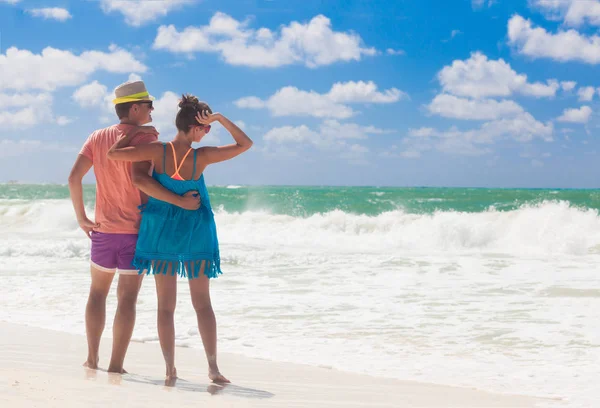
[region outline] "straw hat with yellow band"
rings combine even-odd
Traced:
[[[114,105],[125,103],[147,101],[153,101],[155,98],[149,94],[147,90],[143,81],[135,81],[133,82],[129,82],[119,85],[115,90],[115,96],[116,98],[112,101]]]

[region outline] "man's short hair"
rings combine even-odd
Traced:
[[[131,108],[135,103],[136,102],[129,102],[125,103],[115,104],[115,110],[117,115],[119,119],[127,118],[129,116],[129,112]]]

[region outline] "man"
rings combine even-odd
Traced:
[[[79,225],[91,240],[91,286],[85,314],[88,345],[88,356],[84,366],[94,369],[98,368],[100,339],[105,325],[106,301],[115,272],[120,271],[117,290],[118,303],[113,325],[113,346],[110,364],[108,368],[109,372],[123,373],[123,363],[135,323],[137,297],[141,286],[143,275],[139,275],[132,265],[140,222],[140,212],[138,208],[147,198],[146,194],[189,210],[199,209],[200,201],[191,192],[183,196],[176,195],[163,187],[149,175],[151,162],[133,163],[114,161],[107,159],[107,152],[120,137],[130,132],[140,132],[140,126],[152,121],[153,100],[142,81],[123,83],[115,89],[114,105],[120,123],[94,132],[87,139],[76,160],[69,177],[69,187],[73,204]],[[93,165],[96,179],[95,223],[87,217],[83,201],[82,179]],[[158,138],[155,129],[146,125],[143,130],[148,132],[135,135],[131,145],[154,142]]]

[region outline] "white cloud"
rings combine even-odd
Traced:
[[[266,142],[285,143],[299,143],[309,141],[313,144],[318,144],[319,140],[319,135],[305,125],[302,125],[297,127],[291,126],[286,126],[274,128],[268,131],[263,137]]]
[[[537,82],[530,84],[526,84],[521,91],[522,94],[529,96],[538,97],[551,97],[555,96],[557,91],[560,87],[558,81],[551,79],[545,84]]]
[[[327,95],[332,101],[343,103],[393,103],[398,101],[407,94],[395,88],[391,88],[380,93],[377,89],[377,85],[372,81],[365,82],[363,81],[349,81],[344,83],[340,82],[335,83]]]
[[[400,153],[400,156],[406,158],[417,158],[421,157],[421,152],[416,150],[408,150]]]
[[[268,131],[263,137],[266,142],[284,143],[291,142],[295,143],[302,142],[308,142],[316,146],[323,147],[331,147],[336,140],[351,139],[367,139],[368,135],[392,133],[394,131],[379,128],[372,126],[363,126],[352,123],[341,123],[335,120],[325,120],[319,127],[318,131],[313,131],[305,125],[297,126],[299,127],[287,126],[275,128]]]
[[[248,97],[244,97],[239,99],[234,102],[235,105],[240,108],[255,109],[261,109],[266,107],[267,103],[259,98],[254,96],[250,96]]]
[[[351,123],[341,123],[335,120],[326,120],[320,125],[319,130],[321,135],[328,139],[366,139],[368,135],[372,135],[393,133],[393,130],[378,128],[374,126],[363,126]]]
[[[462,132],[455,128],[442,132],[429,128],[422,128],[420,129],[409,129],[409,137],[401,141],[404,148],[397,156],[407,158],[416,158],[421,157],[422,153],[428,151],[435,150],[446,153],[459,155],[472,156],[477,156],[487,154],[492,152],[491,148],[475,140],[471,140],[471,135],[467,132]]]
[[[565,109],[562,114],[557,120],[561,122],[574,123],[587,123],[589,120],[592,113],[592,109],[588,106],[583,106],[577,110],[576,108],[570,109]]]
[[[46,19],[51,19],[63,22],[73,17],[72,16],[67,9],[55,7],[51,7],[49,8],[39,8],[27,10],[28,13],[35,17],[40,17]]]
[[[153,119],[152,124],[161,134],[161,138],[167,138],[164,140],[170,140],[171,136],[170,134],[174,135],[176,132],[175,121],[176,115],[179,109],[178,105],[181,96],[171,91],[168,91],[163,93],[161,97],[156,99],[153,104],[155,108],[152,114]]]
[[[556,19],[563,20],[565,24],[572,26],[580,26],[586,23],[591,25],[600,26],[600,0],[531,0],[532,5],[546,12],[547,17],[553,20]]]
[[[458,96],[464,96],[476,98],[493,97],[506,97],[516,93],[537,97],[550,97],[555,95],[559,87],[558,80],[548,80],[546,84],[540,83],[529,83],[526,74],[517,74],[504,59],[490,60],[480,52],[474,52],[468,60],[456,60],[449,66],[444,67],[437,75],[444,91]]]
[[[368,147],[357,144],[353,144],[351,145],[350,146],[350,153],[358,153],[360,154],[365,153],[370,151]]]
[[[563,90],[564,91],[568,92],[572,90],[576,87],[577,83],[576,81],[561,81],[561,87]]]
[[[33,150],[37,151],[70,152],[74,152],[78,151],[78,148],[74,146],[63,145],[51,142],[36,140],[23,139],[19,140],[1,139],[0,142],[0,158],[19,156],[29,153]]]
[[[355,140],[367,139],[369,135],[374,135],[390,133],[394,131],[379,128],[372,126],[362,126],[352,123],[341,123],[335,120],[325,120],[316,131],[305,125],[297,126],[286,126],[274,128],[270,130],[263,136],[263,140],[267,143],[267,152],[270,147],[291,144],[308,144],[313,146],[322,151],[334,152],[347,159],[356,160],[360,160],[369,150],[366,146],[356,143]]]
[[[304,91],[294,87],[288,86],[279,90],[265,101],[253,96],[239,99],[234,102],[238,107],[255,109],[264,108],[268,108],[273,116],[311,116],[321,118],[336,118],[341,119],[348,118],[356,114],[350,107],[336,102],[330,99],[326,96],[313,91]]]
[[[167,50],[176,53],[193,53],[198,52],[219,53],[227,64],[271,68],[294,64],[303,64],[312,68],[342,61],[360,60],[364,55],[374,55],[377,51],[373,48],[364,48],[360,36],[351,32],[336,32],[331,29],[331,21],[323,15],[316,16],[307,23],[292,22],[280,28],[279,32],[274,32],[267,28],[253,29],[248,27],[248,21],[241,22],[221,12],[216,12],[207,25],[199,27],[190,26],[180,32],[172,25],[159,27],[153,46],[156,49]]]
[[[391,88],[382,92],[378,91],[377,86],[374,82],[353,81],[335,83],[327,93],[323,94],[313,91],[306,91],[290,86],[282,88],[265,100],[252,96],[240,98],[233,103],[240,108],[259,109],[267,108],[273,116],[310,116],[322,118],[331,118],[344,119],[352,116],[356,113],[346,104],[357,103],[394,103],[405,97],[405,93],[395,88]]]
[[[523,143],[538,139],[551,142],[554,129],[551,121],[545,124],[536,120],[529,113],[523,112],[511,118],[506,118],[487,122],[475,129],[463,131],[453,127],[446,131],[441,131],[428,127],[409,130],[408,137],[403,140],[405,148],[403,157],[419,157],[422,152],[430,150],[435,150],[451,154],[475,156],[492,153],[491,145],[502,139],[510,139]]]
[[[60,126],[64,126],[73,122],[73,119],[68,117],[62,116],[60,116],[56,118],[56,123]]]
[[[73,93],[72,97],[80,106],[84,107],[101,106],[107,94],[108,94],[107,87],[101,84],[96,80],[79,88]]]
[[[0,109],[4,110],[5,109],[12,108],[25,107],[33,105],[36,106],[44,105],[48,105],[52,103],[52,95],[48,93],[41,93],[37,94],[27,93],[16,93],[12,94],[0,93]]]
[[[490,97],[507,97],[516,94],[538,97],[553,97],[562,85],[555,79],[548,80],[546,84],[528,82],[527,75],[516,73],[505,60],[490,60],[480,52],[474,52],[468,60],[456,60],[450,65],[443,68],[437,75],[444,93],[439,94],[426,107],[430,113],[444,117],[465,120],[476,120],[487,121],[479,129],[465,132],[454,129],[447,132],[438,132],[431,128],[424,128],[410,133],[412,137],[426,137],[437,136],[443,143],[428,144],[421,141],[417,146],[411,144],[409,152],[422,151],[423,146],[449,152],[460,152],[471,155],[488,153],[490,149],[477,145],[483,143],[490,143],[499,138],[510,138],[520,141],[528,141],[538,137],[548,141],[552,139],[553,127],[551,123],[545,124],[537,121],[516,102],[505,99],[497,100]],[[571,84],[565,82],[562,86],[568,88]]]
[[[463,33],[460,30],[456,29],[454,30],[452,30],[451,33],[450,38],[446,39],[443,39],[442,42],[448,42],[455,38],[457,36]]]
[[[60,125],[65,125],[68,119],[64,117],[55,118],[52,111],[53,96],[48,93],[0,93],[0,129],[7,129],[28,128],[43,123],[56,123]]]
[[[517,48],[519,53],[536,58],[550,58],[561,62],[572,61],[579,61],[591,64],[596,64],[600,63],[600,36],[596,35],[588,36],[582,34],[573,29],[565,31],[560,29],[556,34],[550,33],[541,27],[533,28],[531,21],[525,19],[519,15],[515,15],[509,20],[508,27],[508,31],[509,43]]]
[[[545,124],[534,119],[532,115],[528,113],[523,113],[513,118],[503,119],[486,123],[481,128],[482,133],[493,139],[508,137],[520,142],[529,142],[536,138],[549,142],[553,140],[553,136],[554,127],[550,121]]]
[[[87,51],[77,55],[67,51],[49,47],[42,50],[41,54],[35,54],[28,50],[21,50],[15,47],[8,48],[5,54],[0,54],[0,90],[5,89],[23,90],[34,89],[49,91],[65,86],[76,86],[82,83],[93,73],[100,70],[113,73],[136,72],[145,72],[147,68],[130,53],[115,46],[111,46],[108,53],[100,51]]]
[[[31,127],[48,119],[51,114],[50,109],[46,108],[39,109],[35,109],[32,106],[14,111],[0,111],[0,129],[26,128]]]
[[[538,159],[532,159],[531,162],[532,167],[542,167],[544,166],[544,162]]]
[[[590,86],[586,87],[583,87],[579,88],[578,93],[579,101],[592,101],[594,95],[596,91],[594,87]]]
[[[431,103],[426,108],[433,114],[449,118],[463,119],[468,120],[491,120],[514,115],[524,112],[523,108],[515,102],[510,100],[504,100],[498,101],[490,99],[466,99],[447,94],[440,94],[435,97]]]
[[[179,9],[183,6],[195,2],[192,0],[154,0],[150,1],[146,0],[101,0],[101,6],[104,13],[119,12],[125,17],[125,23],[136,27],[153,21],[165,16],[171,11]]]
[[[409,131],[409,135],[413,137],[425,138],[436,135],[437,131],[433,128],[427,127],[421,127],[423,128],[414,129],[410,129]]]
[[[487,3],[487,7],[491,7],[495,2],[495,0],[471,0],[472,6],[472,8],[476,10],[479,9],[483,8]]]
[[[387,48],[386,51],[387,54],[390,55],[404,55],[406,54],[405,51],[399,49],[397,50],[391,48]]]
[[[130,82],[140,81],[142,80],[141,76],[135,73],[130,73],[130,74],[127,81]]]

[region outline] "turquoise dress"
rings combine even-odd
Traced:
[[[152,177],[169,190],[180,195],[192,190],[198,191],[201,199],[201,207],[196,210],[187,210],[157,199],[150,197],[147,203],[140,206],[142,217],[133,265],[137,268],[139,274],[176,274],[190,279],[198,277],[204,261],[204,274],[209,278],[215,278],[221,273],[219,248],[215,221],[203,175],[198,180],[181,180],[173,179],[165,173],[159,173],[153,171]],[[163,169],[165,169],[166,155],[166,145],[162,144],[165,151],[163,158]],[[194,150],[193,175],[196,169],[196,150]]]

